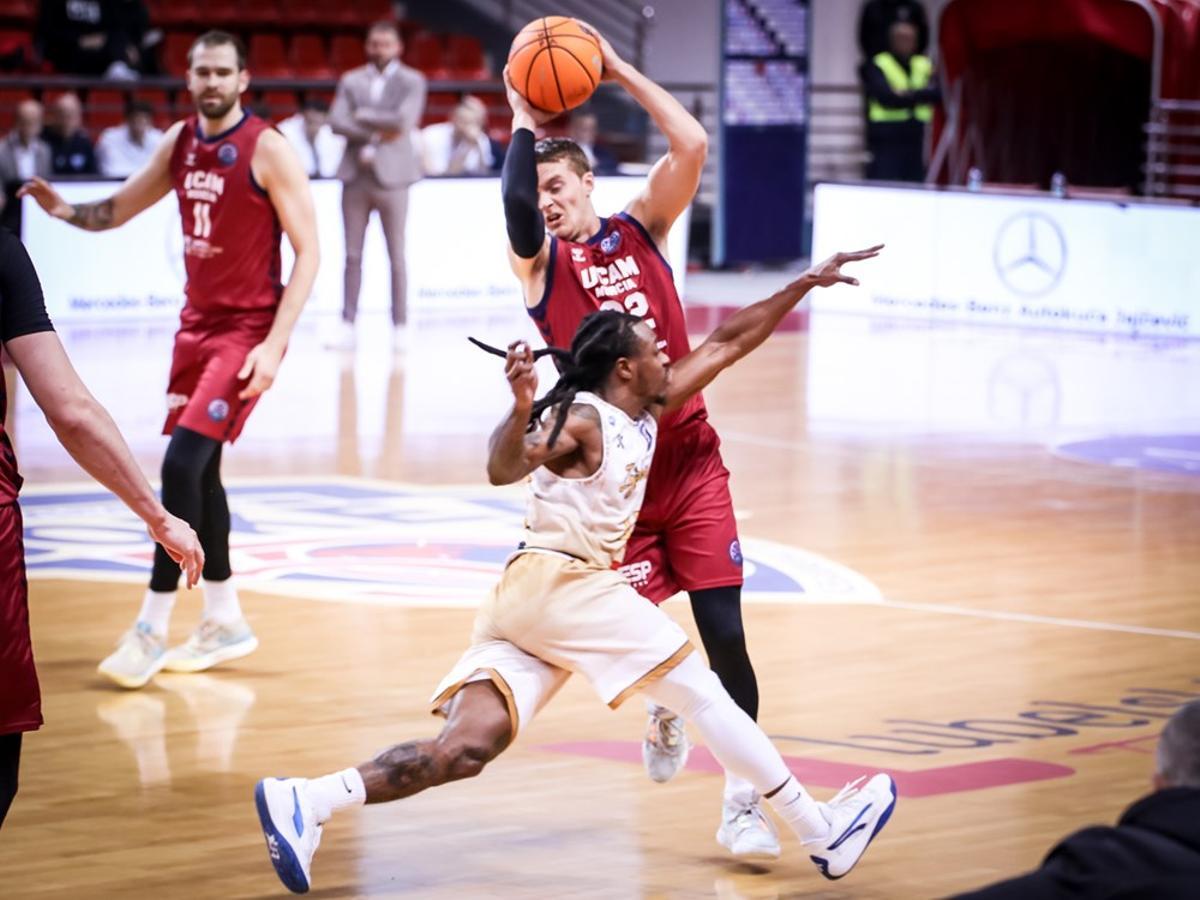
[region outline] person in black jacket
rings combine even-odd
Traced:
[[[1154,791],[1129,807],[1115,826],[1095,826],[1076,832],[1058,844],[1034,872],[959,896],[971,900],[1054,900],[1061,898],[1104,898],[1108,900],[1194,900],[1200,896],[1200,699],[1182,706],[1168,721],[1158,743]]]

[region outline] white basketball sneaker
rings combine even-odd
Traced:
[[[210,620],[202,621],[185,643],[167,652],[162,668],[171,672],[197,672],[209,669],[218,664],[248,655],[257,649],[259,642],[245,619],[241,618],[234,622],[223,624]]]
[[[724,807],[722,823],[717,832],[716,840],[737,858],[755,860],[772,860],[780,858],[781,850],[778,834],[774,825],[761,809],[759,796],[755,795],[749,804]]]
[[[270,859],[281,881],[292,893],[307,893],[311,884],[310,874],[312,859],[319,844],[323,826],[317,822],[313,807],[307,795],[307,780],[300,778],[267,778],[258,782],[255,791],[255,802]]]
[[[684,730],[683,720],[671,711],[663,707],[650,704],[647,726],[642,746],[642,754],[647,773],[652,780],[659,783],[666,783],[683,768],[688,758],[690,746]]]
[[[829,802],[819,804],[830,825],[830,834],[821,842],[805,842],[812,848],[811,859],[826,878],[836,880],[847,874],[859,860],[873,839],[889,820],[895,807],[897,796],[894,781],[890,776],[881,773],[874,776],[862,784],[866,776],[848,784]]]
[[[122,636],[115,651],[98,664],[98,672],[107,677],[122,687],[129,689],[141,688],[162,669],[165,662],[165,637],[154,634],[147,623],[139,622]]]

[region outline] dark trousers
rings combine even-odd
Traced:
[[[0,735],[0,827],[2,827],[5,818],[17,791],[19,764],[22,741],[22,732]]]
[[[868,179],[893,181],[920,182],[925,179],[925,167],[923,158],[925,125],[918,121],[887,123],[872,122],[867,125],[867,146],[871,156],[866,173]]]

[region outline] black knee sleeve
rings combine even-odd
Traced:
[[[183,427],[178,427],[173,431],[162,465],[162,503],[167,510],[185,521],[195,529],[208,557],[209,549],[204,540],[204,486],[206,474],[215,457],[219,467],[220,442]],[[160,546],[156,546],[150,584],[151,590],[168,592],[177,589],[180,573],[179,567]],[[226,537],[225,557],[228,556]],[[205,573],[209,569],[206,560]]]

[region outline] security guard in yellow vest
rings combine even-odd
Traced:
[[[896,22],[889,31],[889,50],[880,53],[862,67],[867,107],[867,143],[871,158],[867,168],[867,177],[871,179],[899,181],[923,181],[925,169],[923,159],[925,125],[932,120],[933,106],[941,96],[933,80],[933,67],[928,57],[916,53],[918,34],[916,27],[909,22]]]

